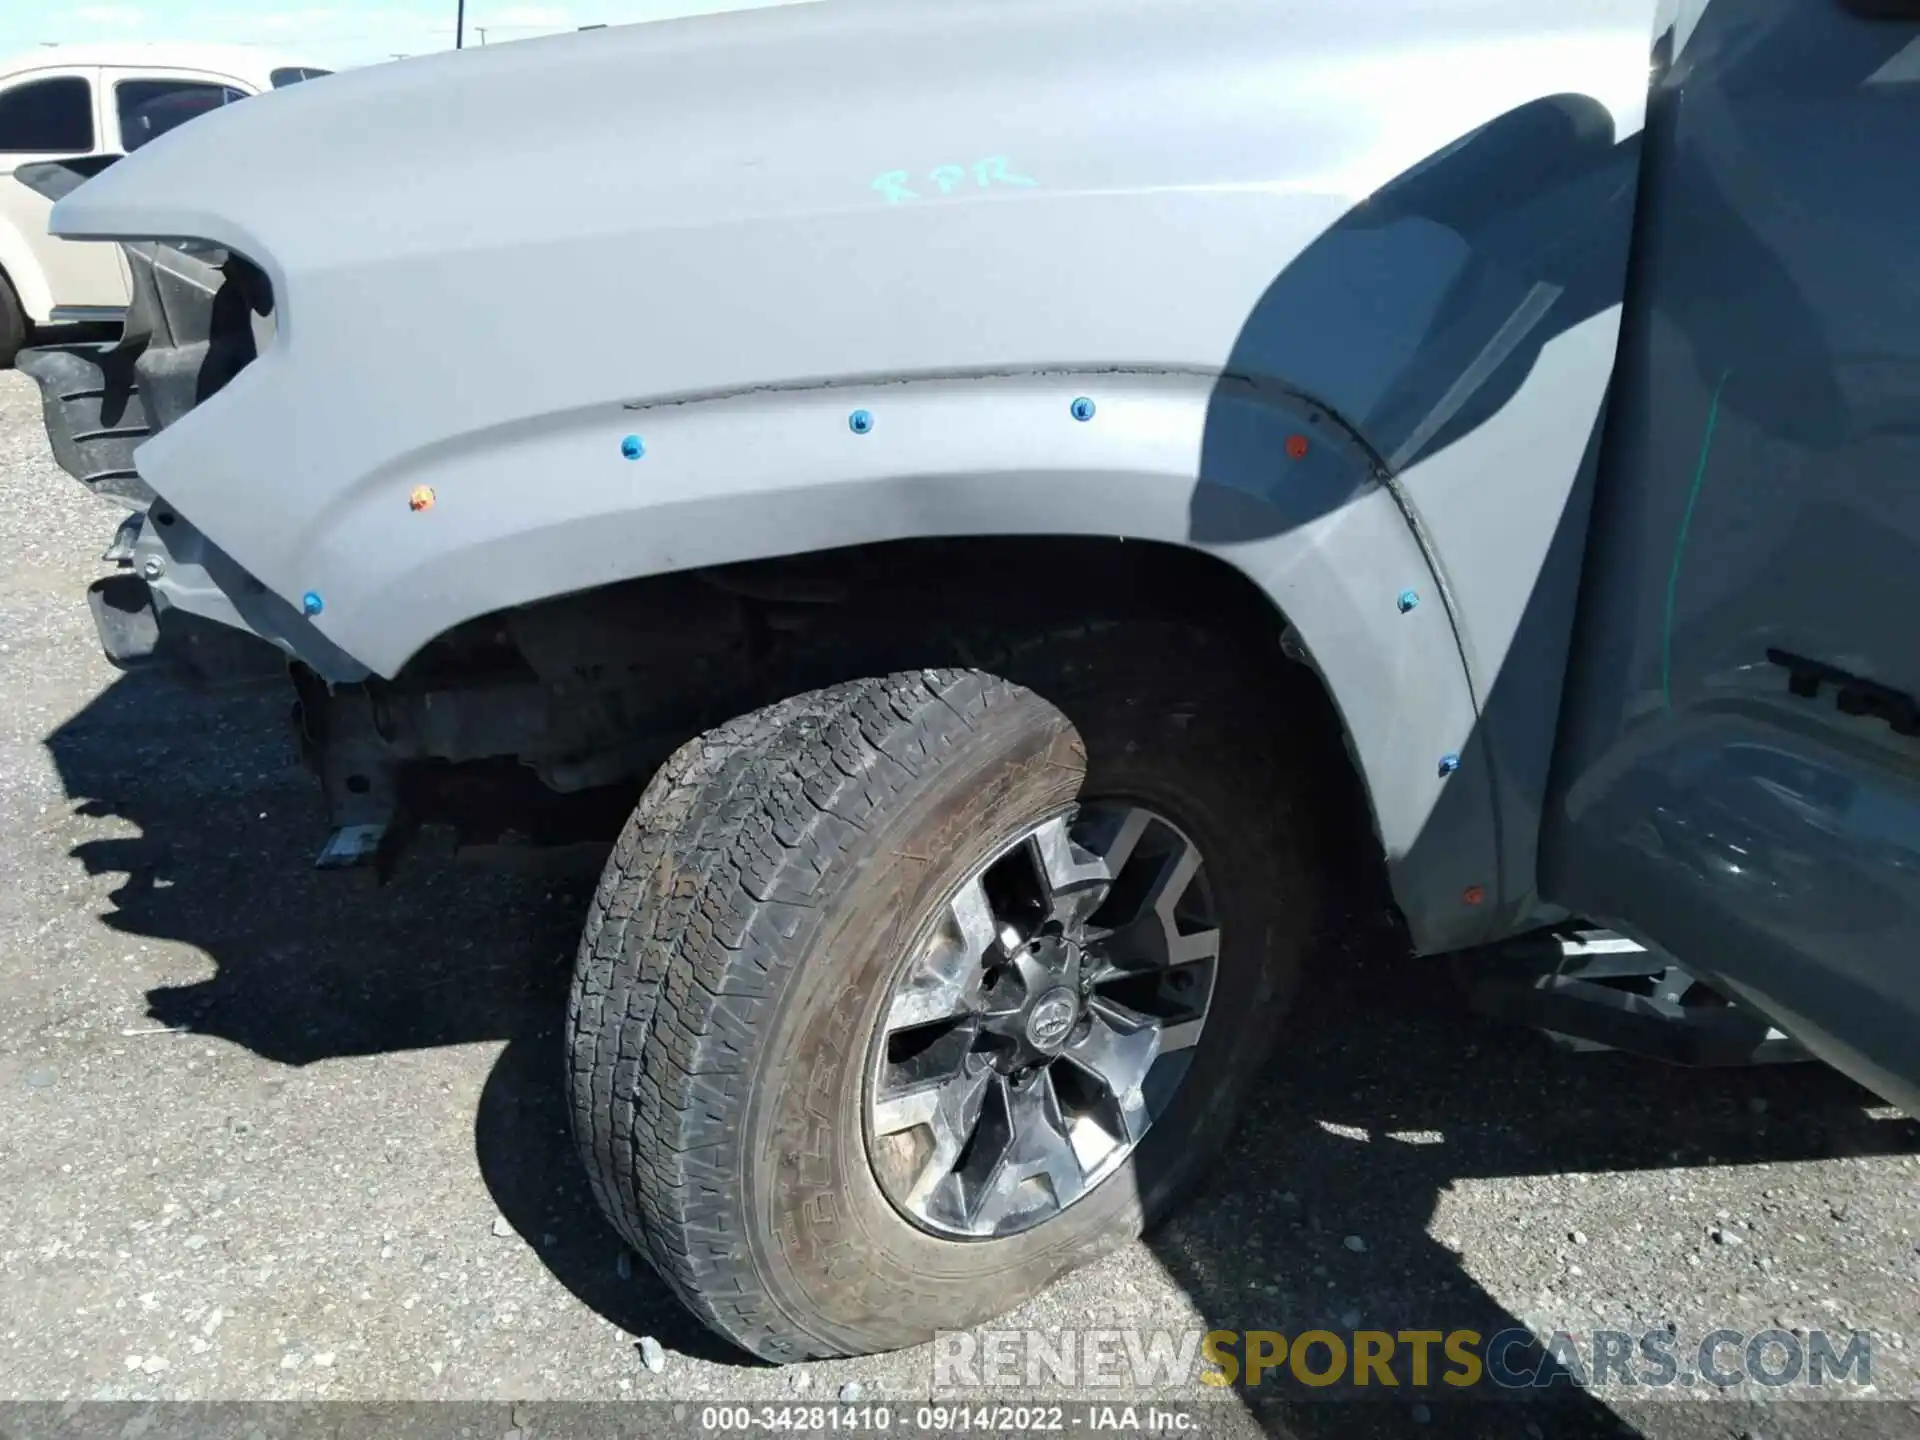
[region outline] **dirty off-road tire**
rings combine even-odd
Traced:
[[[1010,646],[988,670],[928,669],[842,684],[747,715],[682,747],[650,784],[607,865],[580,944],[569,1025],[573,1128],[602,1210],[705,1322],[757,1356],[785,1360],[891,1350],[1003,1313],[1059,1275],[1141,1233],[1215,1152],[1274,1038],[1313,919],[1311,786],[1284,759],[1290,715],[1270,671],[1201,632],[1138,626]]]
[[[31,329],[21,304],[6,275],[0,272],[0,370],[12,367],[20,350],[26,345]]]

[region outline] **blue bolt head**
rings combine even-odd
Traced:
[[[849,428],[853,433],[863,435],[868,433],[872,430],[874,423],[873,417],[867,409],[856,409],[849,417]]]
[[[1085,422],[1091,420],[1095,413],[1095,403],[1088,397],[1083,396],[1074,399],[1071,403],[1070,412],[1077,421]]]
[[[1442,776],[1450,775],[1458,771],[1461,763],[1459,755],[1455,752],[1441,756],[1438,767],[1438,773]]]
[[[1396,604],[1398,611],[1403,614],[1409,613],[1419,605],[1419,598],[1416,592],[1412,590],[1405,590],[1397,596]]]
[[[641,437],[635,434],[629,434],[622,439],[620,448],[623,456],[630,461],[637,460],[643,457],[645,453],[645,446]]]
[[[324,606],[322,598],[317,592],[309,591],[304,594],[302,601],[303,612],[308,616],[316,616],[322,613]]]

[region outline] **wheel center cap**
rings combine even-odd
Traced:
[[[1075,991],[1063,987],[1049,991],[1041,996],[1029,1010],[1025,1025],[1026,1040],[1037,1050],[1050,1054],[1057,1052],[1064,1044],[1078,1016],[1079,1002]]]

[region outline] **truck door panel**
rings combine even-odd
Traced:
[[[1652,94],[1622,344],[1595,498],[1542,855],[1545,893],[1572,911],[1614,924],[1760,1005],[1823,1057],[1910,1109],[1920,1104],[1920,653],[1912,621],[1920,595],[1920,188],[1911,179],[1920,144],[1920,20],[1831,0],[1690,0],[1682,44]]]

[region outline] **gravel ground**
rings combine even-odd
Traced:
[[[931,1393],[930,1351],[777,1369],[752,1363],[693,1324],[596,1217],[564,1131],[557,1038],[583,879],[479,871],[424,852],[388,891],[307,868],[323,831],[316,789],[292,759],[281,694],[197,697],[113,671],[100,656],[82,595],[115,519],[51,464],[31,384],[0,373],[0,957],[0,1397],[18,1400],[425,1400],[494,1402],[476,1435],[533,1423],[509,1402],[828,1398],[911,1400]],[[1055,1286],[1003,1323],[1032,1329],[1475,1328],[1678,1330],[1808,1328],[1871,1333],[1875,1404],[1645,1404],[1614,1386],[1555,1414],[1551,1433],[1831,1435],[1868,1417],[1892,1434],[1920,1427],[1920,1129],[1823,1068],[1689,1074],[1616,1056],[1574,1056],[1464,1014],[1440,975],[1381,944],[1330,959],[1237,1142],[1208,1188],[1160,1233]],[[1272,1404],[1188,1388],[1220,1423],[1321,1435],[1447,1420],[1410,1405]],[[1534,1435],[1543,1427],[1507,1410],[1474,1433]]]

